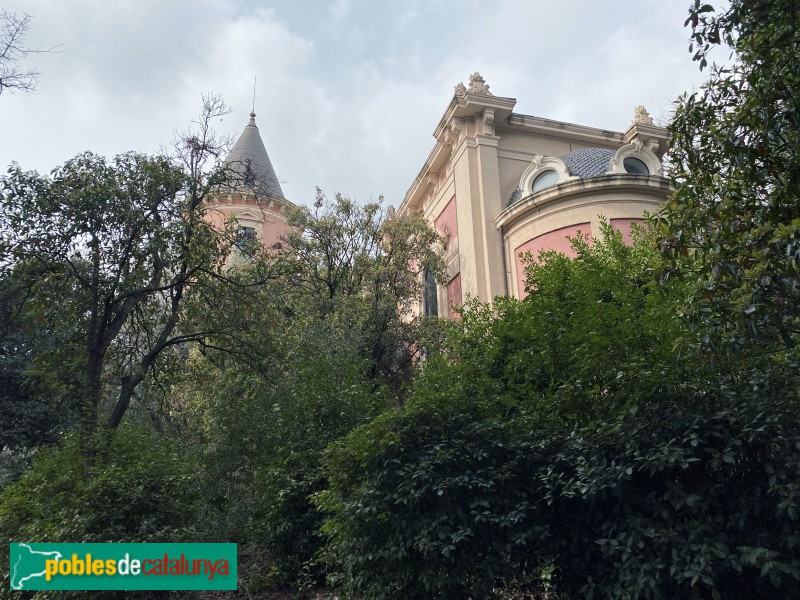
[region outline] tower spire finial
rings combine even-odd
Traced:
[[[255,105],[256,89],[257,77],[258,76],[254,75],[254,81],[253,98],[252,107],[250,116],[254,118],[256,115],[255,116],[254,106]]]

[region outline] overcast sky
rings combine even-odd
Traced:
[[[215,125],[218,133],[239,135],[251,109],[254,75],[258,78],[255,103],[257,123],[286,196],[298,204],[310,204],[315,186],[365,201],[384,194],[389,204],[399,204],[434,144],[432,133],[451,98],[454,85],[479,70],[495,95],[517,98],[516,112],[620,131],[629,126],[635,105],[644,104],[658,123],[668,121],[673,100],[684,91],[698,87],[704,79],[688,52],[688,32],[683,26],[690,0],[338,0],[330,2],[306,0],[3,0],[2,8],[34,17],[26,44],[32,47],[60,46],[60,53],[29,57],[25,64],[42,72],[35,94],[0,94],[0,167],[16,161],[24,168],[45,172],[85,149],[109,156],[129,150],[153,152],[166,145],[199,114],[203,93],[220,93],[233,112]]]

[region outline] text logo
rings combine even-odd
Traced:
[[[167,543],[161,544],[127,543],[114,544],[88,543],[84,544],[34,543],[11,543],[10,548],[10,590],[235,590],[237,581],[237,544],[209,543]]]

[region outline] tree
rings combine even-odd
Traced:
[[[20,62],[30,55],[53,51],[53,49],[41,50],[26,48],[24,44],[24,39],[29,30],[32,17],[24,13],[20,16],[15,13],[10,13],[4,10],[0,10],[0,94],[7,90],[11,92],[18,91],[31,92],[35,90],[38,78],[40,74],[35,68],[27,69],[20,65]]]
[[[22,315],[46,330],[67,326],[70,335],[63,346],[43,357],[56,374],[71,370],[81,373],[80,381],[70,392],[78,407],[86,445],[97,428],[100,414],[111,429],[119,426],[140,384],[171,356],[167,350],[188,342],[201,342],[213,334],[218,341],[236,333],[220,319],[198,330],[186,316],[196,298],[198,310],[207,312],[218,295],[245,291],[241,273],[228,274],[223,268],[235,237],[234,225],[216,232],[205,217],[207,197],[227,179],[222,169],[203,170],[218,158],[219,150],[209,122],[227,110],[218,98],[206,99],[197,135],[189,136],[182,162],[163,156],[150,157],[129,152],[110,160],[88,153],[75,157],[46,177],[13,166],[0,182],[0,204],[3,214],[2,267],[23,285],[24,310]],[[246,273],[258,278],[258,268]]]
[[[318,189],[314,210],[302,209],[289,216],[290,231],[282,258],[286,272],[285,287],[293,302],[310,301],[320,319],[348,313],[361,329],[359,351],[369,363],[370,377],[376,379],[382,376],[401,394],[399,386],[409,378],[412,364],[418,353],[419,322],[412,323],[411,308],[418,301],[422,271],[443,272],[441,257],[437,252],[443,245],[443,238],[418,215],[404,218],[387,217],[382,210],[380,201],[360,205],[338,194],[330,203]]]
[[[733,61],[730,66],[713,67],[709,81],[700,91],[681,98],[672,125],[672,174],[679,188],[666,210],[665,248],[675,259],[674,271],[699,274],[694,302],[686,309],[702,327],[709,327],[706,345],[739,348],[755,340],[768,346],[777,341],[793,348],[800,338],[800,164],[800,77],[796,76],[800,55],[800,14],[794,0],[733,0],[727,9],[719,13],[699,0],[691,7],[687,25],[691,25],[694,56],[703,68],[713,47],[730,46]]]
[[[430,323],[408,319],[409,305],[417,300],[421,290],[420,271],[426,267],[438,267],[440,235],[420,218],[387,218],[379,202],[360,204],[339,195],[329,200],[319,192],[314,207],[300,209],[287,216],[292,229],[275,261],[280,276],[254,292],[247,302],[251,314],[249,342],[270,366],[267,376],[230,357],[206,353],[218,369],[192,356],[193,375],[178,390],[188,406],[200,406],[203,439],[210,449],[207,454],[208,496],[216,521],[226,525],[222,537],[236,537],[242,544],[268,554],[261,561],[261,580],[281,584],[320,582],[325,571],[314,559],[322,539],[319,533],[321,515],[308,496],[327,487],[321,461],[325,447],[358,425],[404,402],[419,346],[414,344]]]

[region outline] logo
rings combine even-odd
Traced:
[[[62,544],[54,543],[11,543],[10,548],[10,590],[237,590],[237,545],[221,543],[166,543],[162,544],[124,543],[117,544],[87,543]]]

